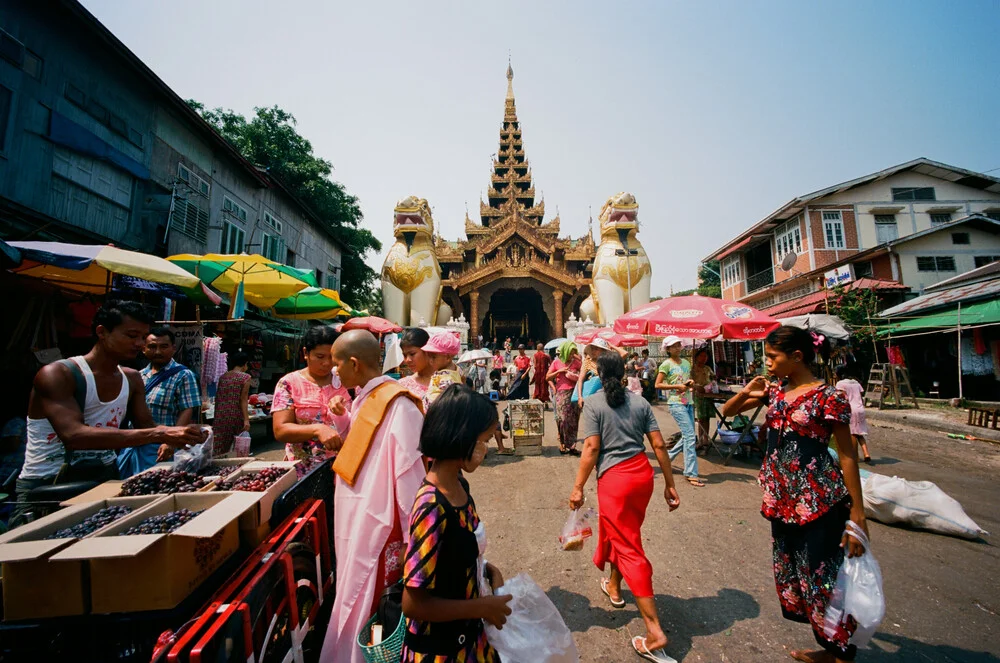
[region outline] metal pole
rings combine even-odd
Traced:
[[[962,354],[961,315],[961,304],[959,301],[957,309],[957,346],[958,380],[958,385],[959,399],[964,399],[962,375]]]

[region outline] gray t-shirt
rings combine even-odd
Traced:
[[[626,390],[626,403],[617,408],[610,408],[603,389],[585,399],[581,416],[582,438],[598,435],[602,438],[597,463],[597,472],[598,478],[610,468],[645,451],[644,436],[651,431],[658,431],[659,427],[649,403],[641,397]]]

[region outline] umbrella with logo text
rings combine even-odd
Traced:
[[[643,336],[639,334],[617,332],[610,328],[605,327],[586,331],[575,336],[574,342],[580,345],[586,345],[598,338],[604,339],[609,345],[620,348],[627,347],[646,347],[650,342]]]
[[[734,340],[762,340],[772,331],[781,325],[780,321],[743,303],[695,295],[661,299],[639,307],[617,318],[613,327],[615,331],[664,337],[671,335],[691,339],[707,339],[721,337]]]

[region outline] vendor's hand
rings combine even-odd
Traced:
[[[749,398],[755,398],[760,399],[766,396],[769,385],[768,380],[763,376],[755,376],[740,392],[741,394]]]
[[[584,503],[584,497],[582,488],[573,487],[574,488],[569,499],[569,505],[572,510],[576,510],[582,507]]]
[[[491,563],[487,563],[485,569],[489,580],[490,586],[495,593],[504,583],[504,579],[503,575],[498,568]]]
[[[207,438],[207,432],[203,431],[201,425],[195,424],[191,424],[184,426],[158,426],[156,429],[158,438],[165,444],[174,447],[183,447],[195,444],[199,444]]]
[[[680,505],[680,499],[675,487],[673,486],[667,486],[664,492],[664,496],[669,508],[669,511],[675,511]]]
[[[865,547],[854,537],[845,532],[842,538],[841,547],[845,549],[848,557],[856,557],[865,554]],[[863,513],[859,514],[852,512],[850,519],[862,529],[870,542],[870,535],[868,529],[866,520]]]
[[[479,599],[482,603],[483,607],[481,618],[488,623],[500,630],[501,630],[512,610],[507,604],[514,598],[510,595],[496,596],[486,597]]]
[[[346,412],[346,400],[343,395],[336,395],[331,398],[328,404],[329,409],[334,416],[343,416]]]
[[[341,447],[343,443],[342,439],[337,431],[333,428],[324,424],[316,425],[315,438],[327,449],[333,451],[338,451]]]
[[[170,460],[174,454],[174,448],[167,444],[163,444],[158,448],[157,459],[156,457],[157,462],[161,462]]]
[[[249,419],[245,419],[244,422],[243,428],[243,432],[249,432],[250,428],[250,423]]]

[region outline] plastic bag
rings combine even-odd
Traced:
[[[207,433],[207,439],[202,443],[179,449],[175,452],[172,469],[176,471],[183,471],[195,473],[211,463],[213,458],[213,428],[205,426],[201,429]]]
[[[582,549],[585,540],[593,535],[593,528],[591,523],[596,514],[592,508],[572,510],[563,528],[559,540],[563,551],[576,551]]]
[[[845,532],[859,541],[865,548],[864,554],[853,558],[845,556],[835,584],[831,599],[825,613],[824,630],[827,637],[832,638],[840,627],[845,626],[849,615],[857,622],[857,627],[849,642],[859,647],[867,645],[885,616],[885,603],[880,566],[871,551],[869,541],[863,530],[854,521],[847,521]]]
[[[498,652],[503,663],[578,663],[580,659],[573,637],[557,609],[541,588],[526,574],[521,573],[510,579],[496,591],[497,595],[509,595],[513,597],[508,604],[512,611],[501,631],[486,622],[485,629],[488,641]]]
[[[888,524],[899,523],[944,534],[970,539],[976,539],[989,533],[984,530],[965,513],[960,503],[948,495],[932,482],[924,481],[915,482],[899,478],[872,473],[864,478],[863,489],[864,506],[866,517]]]
[[[242,458],[250,455],[251,437],[250,432],[242,432],[234,436],[233,448],[233,452],[237,458]]]

